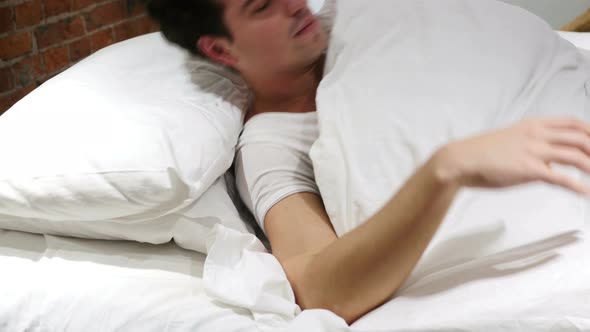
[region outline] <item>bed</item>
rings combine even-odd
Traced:
[[[586,232],[567,232],[540,242],[507,251],[452,269],[430,274],[425,278],[409,282],[396,297],[348,327],[345,322],[327,311],[313,310],[300,313],[289,299],[285,278],[280,279],[280,265],[255,240],[252,234],[240,234],[218,225],[210,234],[209,245],[210,256],[182,248],[173,243],[154,245],[128,241],[92,240],[0,230],[0,331],[374,331],[590,331],[590,243]],[[580,47],[590,49],[590,34],[561,33],[565,37]],[[215,246],[229,243],[219,239],[236,243],[233,256],[218,256]],[[537,299],[535,279],[544,276],[538,282],[553,288],[554,298],[546,295]],[[242,302],[235,301],[235,293],[243,295]]]
[[[209,296],[204,286],[203,273],[206,258],[204,254],[182,249],[173,244],[151,245],[125,241],[87,240],[0,230],[0,297],[0,330],[5,331],[270,331],[285,329],[291,331],[349,331],[338,319],[327,312],[311,312],[300,315],[296,326],[281,328],[255,320],[251,310],[222,303]],[[514,279],[518,283],[518,276],[511,276],[511,269],[518,269],[517,258],[528,253],[526,248],[490,258],[487,262],[463,266],[460,270],[443,273],[424,282],[432,284],[422,292],[411,292],[388,303],[358,321],[350,327],[350,331],[521,331],[537,326],[537,331],[589,331],[590,325],[587,312],[580,312],[583,308],[572,308],[558,291],[565,287],[558,282],[566,273],[576,274],[578,282],[587,283],[590,277],[588,252],[590,248],[588,239],[571,234],[548,241],[545,245],[559,250],[541,250],[535,259],[540,263],[545,260],[555,260],[542,272],[554,279],[552,283],[542,279],[538,282],[555,287],[560,296],[552,303],[544,304],[544,309],[551,308],[555,317],[559,317],[559,324],[553,322],[548,330],[543,321],[532,320],[527,310],[535,311],[534,307],[525,304],[535,296],[529,292],[535,285],[520,285],[521,289],[502,289],[502,284]],[[497,297],[474,301],[469,297],[487,287],[497,288]],[[520,301],[522,312],[504,312],[502,318],[497,309],[507,301]],[[587,293],[571,293],[570,297],[590,299],[590,287],[586,287]],[[470,281],[473,285],[467,288],[457,286]],[[539,270],[531,270],[528,277],[538,275]],[[504,264],[505,271],[496,268],[498,263]],[[461,310],[449,310],[450,306],[460,306]],[[514,298],[518,291],[523,297]],[[520,315],[528,319],[514,319]],[[494,311],[493,317],[485,314]],[[577,290],[576,285],[568,285]]]

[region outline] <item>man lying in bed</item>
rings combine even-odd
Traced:
[[[270,240],[273,253],[281,263],[295,292],[298,304],[304,309],[323,308],[332,311],[351,323],[392,296],[414,268],[439,226],[458,191],[463,187],[501,188],[539,180],[564,187],[585,195],[590,195],[589,188],[553,171],[549,164],[554,162],[571,165],[590,173],[590,125],[571,119],[547,119],[526,121],[504,129],[461,141],[449,143],[431,156],[380,211],[361,226],[339,239],[335,234],[314,181],[313,169],[308,153],[318,134],[315,101],[316,90],[322,77],[324,57],[328,42],[327,34],[311,13],[305,0],[153,0],[150,5],[150,13],[160,21],[162,30],[167,38],[192,52],[238,71],[250,85],[255,97],[247,116],[236,159],[238,186],[242,197],[256,217]]]

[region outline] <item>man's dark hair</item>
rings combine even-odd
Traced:
[[[197,46],[197,42],[201,36],[208,35],[231,38],[231,35],[224,22],[223,15],[223,5],[215,0],[149,0],[147,6],[149,15],[159,22],[161,30],[166,39],[178,45],[196,55],[205,56]]]

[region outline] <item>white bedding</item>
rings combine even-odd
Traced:
[[[338,317],[326,311],[317,310],[307,311],[294,318],[297,308],[290,298],[286,282],[273,257],[264,251],[250,235],[243,235],[228,229],[219,229],[217,245],[235,244],[210,253],[224,254],[207,262],[207,284],[203,280],[205,256],[170,244],[155,246],[122,241],[87,240],[30,234],[11,231],[0,231],[0,331],[335,331],[499,331],[590,331],[590,291],[590,242],[574,234],[569,234],[546,243],[542,246],[491,258],[485,261],[466,264],[434,275],[399,294],[396,298],[358,321],[350,328]],[[536,291],[539,287],[552,289],[549,296],[538,298]],[[556,318],[550,322],[534,319],[538,314],[547,317],[548,312]],[[224,305],[213,297],[226,301],[231,298],[238,301],[233,305]],[[522,259],[528,250],[536,253],[531,260]],[[584,307],[571,307],[581,300],[588,304]],[[211,296],[206,293],[205,286],[212,288]],[[229,278],[233,278],[234,284],[228,284]]]
[[[205,292],[202,277],[205,255],[182,249],[173,244],[151,245],[120,241],[86,240],[0,230],[0,331],[155,331],[258,331],[248,310],[216,304]]]
[[[213,235],[205,267],[204,282],[212,296],[223,302],[250,309],[261,331],[356,331],[360,332],[379,331],[506,331],[515,332],[590,331],[590,243],[588,236],[590,226],[586,226],[584,231],[566,233],[531,244],[477,259],[452,262],[422,274],[422,278],[408,283],[391,300],[348,327],[342,319],[325,310],[308,310],[300,314],[288,286],[288,282],[277,261],[259,245],[251,235],[238,233],[219,225]],[[474,250],[484,241],[492,243],[502,230],[484,230],[476,236],[454,239],[438,249],[437,253],[444,256],[446,252]],[[485,214],[494,211],[480,211]]]
[[[431,273],[424,271],[422,279],[411,281],[389,302],[358,321],[350,328],[338,317],[327,311],[313,310],[300,313],[286,279],[278,263],[253,236],[217,226],[209,237],[209,257],[181,249],[172,244],[154,246],[135,243],[75,239],[0,231],[0,331],[291,331],[532,331],[590,331],[590,243],[585,232],[564,234],[542,242],[470,262],[454,262],[452,267],[439,267]],[[451,250],[466,250],[459,243],[479,243],[484,240],[491,240],[502,228],[481,231],[481,236],[447,243],[436,251],[440,256]]]

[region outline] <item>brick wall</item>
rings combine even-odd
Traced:
[[[17,101],[48,79],[101,48],[126,39],[157,30],[157,25],[146,15],[143,1],[139,0],[0,0],[0,115]]]

